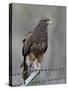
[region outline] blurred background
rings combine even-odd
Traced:
[[[40,19],[45,18],[46,18],[46,17],[51,19],[52,23],[52,24],[48,26],[48,48],[46,53],[45,54],[41,63],[41,69],[46,69],[51,68],[55,69],[60,68],[64,68],[64,70],[52,71],[48,72],[50,71],[44,72],[46,71],[42,71],[39,76],[40,81],[46,80],[54,78],[56,78],[66,77],[66,7],[62,6],[55,6],[39,5],[33,5],[17,4],[13,4],[12,9],[12,73],[15,74],[21,73],[20,64],[21,64],[23,59],[22,52],[22,41],[25,36],[26,35],[28,31],[32,31],[36,26],[40,20]],[[21,75],[17,75],[19,76],[13,76],[13,84],[19,84],[23,82],[22,77],[21,79]],[[42,82],[39,84],[48,84],[65,83],[65,78],[64,79],[48,82],[44,81],[46,82]]]

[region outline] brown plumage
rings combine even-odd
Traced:
[[[43,55],[46,51],[48,46],[48,32],[47,28],[48,24],[48,21],[51,21],[47,18],[45,19],[41,19],[39,23],[34,29],[33,31],[29,32],[28,33],[26,37],[23,41],[23,45],[22,54],[24,57],[24,63],[25,64],[21,65],[21,67],[24,65],[24,72],[26,68],[27,63],[26,65],[26,57],[28,56],[30,60],[34,63],[34,68],[38,70],[40,69],[40,64],[42,60]]]

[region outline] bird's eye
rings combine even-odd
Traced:
[[[46,20],[42,20],[45,22],[46,22]]]

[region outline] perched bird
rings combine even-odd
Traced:
[[[40,70],[40,66],[42,59],[43,56],[47,49],[48,45],[48,25],[50,21],[50,19],[46,18],[45,19],[41,19],[38,24],[33,30],[33,31],[28,32],[26,38],[24,38],[23,42],[22,55],[24,56],[24,60],[20,67],[23,67],[24,64],[24,71],[25,71],[27,66],[26,61],[26,57],[29,57],[29,60],[32,61],[32,62],[34,66],[35,70]]]

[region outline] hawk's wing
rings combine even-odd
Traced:
[[[22,52],[23,56],[28,54],[32,45],[32,35],[33,33],[32,32],[28,32],[27,36],[26,37],[26,38],[23,43],[23,47]]]

